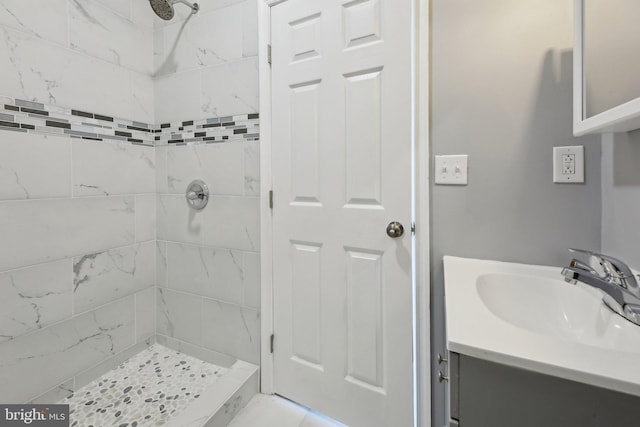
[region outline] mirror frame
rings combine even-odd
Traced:
[[[573,66],[573,132],[574,136],[599,133],[626,132],[640,128],[640,97],[614,107],[591,117],[585,117],[586,106],[585,91],[584,62],[584,0],[574,0],[574,43]]]

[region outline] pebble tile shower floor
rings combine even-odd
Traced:
[[[155,344],[134,356],[103,376],[82,388],[60,403],[70,405],[71,426],[84,427],[138,427],[163,425],[200,398],[201,393],[208,387],[218,381],[229,369],[205,362],[159,345]]]

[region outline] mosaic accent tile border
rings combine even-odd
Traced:
[[[199,143],[216,143],[240,140],[259,141],[259,114],[248,114],[169,123],[157,125],[117,118],[89,112],[29,101],[0,96],[0,130],[58,135],[87,140],[121,142],[147,146],[180,145]]]

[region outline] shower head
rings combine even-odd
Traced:
[[[197,13],[199,9],[199,5],[196,3],[191,3],[185,0],[149,0],[151,6],[154,11],[161,19],[166,20],[170,20],[174,17],[175,13],[174,6],[175,3],[182,3],[188,6],[192,9],[192,14]]]

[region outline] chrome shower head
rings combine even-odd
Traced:
[[[192,14],[197,13],[199,9],[199,5],[196,3],[191,3],[185,0],[149,0],[152,8],[158,17],[164,20],[170,20],[174,17],[175,13],[174,6],[175,3],[182,3],[188,6],[192,9]]]

